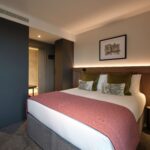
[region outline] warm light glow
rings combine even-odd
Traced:
[[[36,36],[39,38],[41,38],[41,35]]]
[[[92,64],[94,65],[74,65],[73,68],[90,68],[94,67],[92,68],[99,67],[145,67],[143,66],[147,67],[145,66],[150,66],[150,64],[131,64],[117,65],[96,65]]]
[[[33,89],[28,89],[28,94],[32,96],[33,94]],[[38,87],[36,88],[34,88],[34,95],[38,95]]]
[[[29,50],[33,50],[38,51],[40,49],[33,47],[29,47]]]

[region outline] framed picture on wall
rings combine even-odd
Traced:
[[[127,35],[122,35],[118,36],[110,38],[104,39],[99,41],[99,59],[100,61],[107,60],[123,59],[127,58],[126,57],[126,53],[127,41]]]

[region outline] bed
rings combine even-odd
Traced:
[[[44,149],[49,150],[47,149],[54,150],[74,150],[78,149],[91,150],[99,150],[97,149],[106,150],[114,150],[114,146],[111,141],[107,136],[96,130],[78,121],[59,112],[45,106],[35,101],[31,99],[28,99],[28,133],[31,138]],[[140,122],[138,121],[141,120],[144,109],[146,103],[146,99],[143,93],[140,92],[140,91],[135,94],[131,96],[126,96],[110,95],[104,94],[98,91],[88,91],[77,88],[72,88],[74,89],[70,89],[62,91],[60,92],[64,93],[88,98],[92,100],[93,99],[109,102],[122,106],[126,108],[132,113],[135,118],[136,122]]]

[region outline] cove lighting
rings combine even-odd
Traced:
[[[122,65],[74,65],[73,68],[95,68],[98,67],[96,68],[101,67],[146,67],[150,66],[150,64],[126,64]]]
[[[29,50],[33,50],[38,51],[40,49],[33,47],[29,47]]]

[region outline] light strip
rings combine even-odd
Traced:
[[[92,68],[105,67],[150,67],[150,64],[127,64],[125,65],[74,65],[73,68]]]
[[[40,49],[33,47],[29,47],[29,50],[33,50],[38,51]]]

